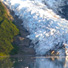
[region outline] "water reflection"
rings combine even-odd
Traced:
[[[12,61],[8,58],[4,57],[0,57],[0,68],[12,68],[13,65]]]
[[[41,58],[39,59],[37,58],[35,63],[36,67],[34,68],[64,68],[65,61],[64,57],[63,59],[59,58],[61,59],[51,58]]]
[[[35,57],[29,56],[26,56],[22,57],[10,57],[12,58],[4,57],[6,58],[0,57],[0,68],[68,68],[68,56],[66,57],[47,57],[49,58],[45,57]]]

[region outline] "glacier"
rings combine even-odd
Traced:
[[[2,0],[4,4],[6,4],[9,8],[15,12],[15,15],[19,16],[19,19],[20,17],[23,21],[21,25],[23,25],[30,34],[30,35],[27,36],[27,38],[28,38],[33,41],[31,42],[34,44],[34,48],[36,52],[37,55],[44,55],[50,50],[55,50],[62,53],[62,50],[57,50],[64,45],[68,45],[68,21],[63,18],[62,19],[59,15],[55,14],[58,13],[58,10],[62,11],[61,10],[60,8],[59,10],[59,7],[65,5],[64,1],[60,0]],[[54,11],[55,9],[55,13]]]

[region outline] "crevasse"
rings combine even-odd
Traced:
[[[58,49],[61,45],[62,47],[62,44],[68,44],[68,21],[64,19],[63,19],[58,15],[56,15],[50,8],[49,10],[47,5],[50,5],[48,6],[52,7],[54,9],[58,8],[57,4],[58,6],[58,4],[61,5],[58,3],[62,3],[62,2],[61,0],[57,1],[59,0],[55,1],[57,0],[50,0],[46,1],[46,0],[41,1],[43,0],[38,1],[40,0],[3,0],[3,2],[7,5],[8,5],[9,8],[15,12],[15,14],[19,16],[19,19],[20,17],[23,21],[22,25],[30,32],[30,35],[27,36],[27,38],[31,39],[33,44],[34,44],[34,48],[36,52],[37,55],[42,55],[46,54],[49,50],[57,49],[54,47],[58,46]],[[48,4],[46,5],[43,3],[43,2],[44,1],[45,1],[46,4]],[[54,6],[55,4],[53,3],[56,3],[56,6]]]

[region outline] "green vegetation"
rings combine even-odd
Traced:
[[[17,28],[10,19],[10,16],[8,14],[6,9],[0,1],[0,57],[2,55],[6,55],[18,53],[17,52],[18,49],[17,46],[12,44],[14,40],[13,39],[15,38],[13,37],[19,34],[19,30]]]

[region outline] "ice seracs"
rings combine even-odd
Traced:
[[[28,0],[11,0],[5,1],[6,0],[2,1],[7,4],[9,8],[15,12],[15,14],[19,16],[19,19],[20,17],[23,21],[22,25],[30,32],[30,35],[26,36],[33,41],[31,42],[34,43],[34,48],[36,52],[37,55],[44,55],[50,50],[57,50],[58,48],[64,46],[61,44],[65,43],[68,44],[68,21],[64,19],[63,19],[58,15],[57,15],[50,9],[48,9],[47,5],[42,4],[44,3]],[[50,5],[54,3],[51,3],[56,0],[49,0],[47,1],[52,1],[52,2],[49,3],[49,2],[47,3]],[[53,6],[52,7],[53,9]]]

